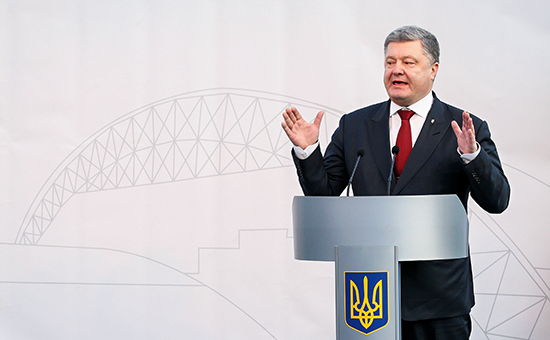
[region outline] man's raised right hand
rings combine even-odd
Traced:
[[[292,107],[293,108],[287,108],[283,114],[284,121],[282,123],[283,128],[290,140],[295,146],[298,146],[305,150],[310,145],[315,144],[318,140],[320,126],[324,112],[320,111],[317,115],[313,123],[309,123],[304,119],[296,108]]]

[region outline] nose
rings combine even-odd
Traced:
[[[392,73],[396,75],[398,75],[403,74],[403,70],[402,63],[399,61],[397,61],[394,66],[392,70]]]

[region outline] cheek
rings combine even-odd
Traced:
[[[386,69],[384,73],[384,81],[387,85],[388,84],[390,83],[390,79],[392,78],[392,71],[387,69]]]

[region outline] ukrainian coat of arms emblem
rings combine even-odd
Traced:
[[[351,328],[359,332],[366,334],[370,334],[385,327],[389,322],[388,282],[388,271],[344,271],[345,280],[345,308],[346,324]]]

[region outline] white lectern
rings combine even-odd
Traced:
[[[428,196],[327,197],[297,196],[293,202],[293,217],[295,258],[299,260],[336,261],[336,321],[337,339],[348,340],[360,339],[377,340],[400,339],[399,262],[464,258],[468,256],[468,219],[463,206],[456,195],[434,195]]]

